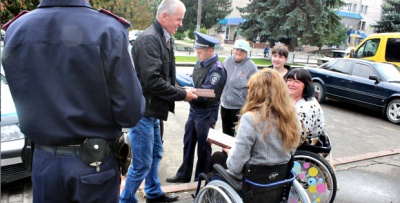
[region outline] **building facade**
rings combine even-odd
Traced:
[[[344,0],[346,5],[337,10],[337,14],[342,17],[341,21],[348,29],[348,38],[347,43],[344,43],[344,49],[348,46],[357,46],[361,40],[374,33],[374,30],[371,25],[375,25],[381,19],[382,11],[381,5],[382,7],[383,0],[376,0],[372,1],[366,0]]]
[[[237,29],[239,24],[243,22],[244,22],[244,20],[241,16],[241,14],[237,7],[242,8],[247,6],[251,1],[252,0],[231,0],[232,10],[232,12],[227,16],[223,19],[222,19],[215,25],[208,30],[208,34],[214,36],[221,38],[221,37],[224,38],[225,42],[229,43],[234,41],[234,40],[239,38],[241,37],[237,35]]]

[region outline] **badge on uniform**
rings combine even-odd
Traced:
[[[211,85],[212,84],[214,85],[217,84],[221,77],[221,75],[217,73],[213,73],[210,78]]]

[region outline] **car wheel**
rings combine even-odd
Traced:
[[[317,98],[320,103],[324,102],[326,98],[325,90],[323,86],[320,82],[313,82],[315,90],[315,91],[317,94]]]
[[[400,124],[400,99],[393,99],[388,105],[386,109],[386,113],[387,119],[391,122],[395,124]]]

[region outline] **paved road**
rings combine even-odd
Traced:
[[[378,152],[392,150],[400,148],[400,126],[391,124],[377,113],[351,105],[333,101],[329,101],[325,104],[322,104],[326,121],[326,130],[332,140],[333,147],[332,154],[334,159],[342,159],[349,157],[355,160],[356,156],[360,157],[367,154],[378,154]],[[342,203],[375,202],[400,202],[400,187],[398,184],[400,181],[400,154],[396,154],[388,157],[384,157],[348,164],[336,166],[336,172],[340,188],[337,194],[336,202]],[[165,122],[164,156],[160,166],[160,179],[163,186],[168,186],[172,184],[164,182],[167,177],[174,175],[182,161],[183,137],[183,130],[184,124],[187,118],[189,106],[187,102],[177,102],[175,115],[170,113],[169,121]],[[16,203],[23,202],[30,203],[32,194],[30,183],[21,183],[15,188],[10,188],[10,186],[2,186],[1,203],[11,202]],[[179,193],[182,199],[178,202],[190,202],[193,191],[185,193]],[[217,121],[217,130],[221,130],[221,122]],[[214,151],[220,150],[218,147],[213,147]],[[145,202],[142,198],[140,202]]]

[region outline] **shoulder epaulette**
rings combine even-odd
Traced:
[[[217,67],[219,67],[223,68],[223,65],[219,60],[217,61],[216,62]]]
[[[105,9],[101,8],[98,11],[101,13],[107,14],[107,15],[111,16],[116,19],[123,24],[126,28],[130,28],[131,26],[130,22],[124,18],[116,15],[116,14],[113,13]]]
[[[16,16],[12,19],[10,20],[2,26],[2,29],[7,30],[7,29],[11,24],[12,23],[17,19],[23,15],[29,12],[30,11],[24,10],[22,11]]]

